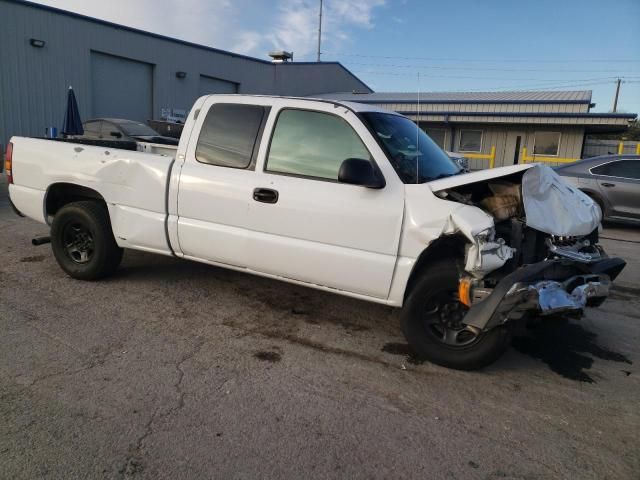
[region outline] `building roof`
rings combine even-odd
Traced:
[[[323,94],[319,97],[337,100],[364,103],[419,103],[469,103],[570,103],[591,104],[592,90],[582,90],[580,91],[514,91],[492,92],[385,92],[363,93],[343,93],[339,92]]]

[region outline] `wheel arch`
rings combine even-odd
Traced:
[[[44,208],[45,218],[49,224],[50,222],[49,218],[55,215],[61,208],[70,203],[85,200],[96,200],[106,204],[104,197],[97,191],[88,187],[76,184],[64,182],[58,182],[49,186],[46,192],[44,202]]]
[[[452,261],[457,259],[462,260],[464,259],[466,245],[470,242],[461,234],[441,236],[430,244],[421,252],[412,269],[405,287],[403,300],[405,301],[421,275],[434,261],[449,257]]]

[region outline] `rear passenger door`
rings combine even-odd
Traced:
[[[246,104],[214,103],[214,99],[208,99],[201,110],[193,130],[195,138],[190,139],[180,173],[178,199],[178,251],[186,257],[241,267],[246,267],[247,221],[249,203],[252,197],[251,180],[255,173],[256,156],[265,122],[269,112],[269,106]]]

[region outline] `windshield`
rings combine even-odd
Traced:
[[[121,129],[127,136],[160,136],[157,132],[148,126],[142,123],[129,121],[127,122],[121,122],[117,124]]]
[[[390,162],[400,178],[405,183],[423,183],[440,178],[455,175],[463,171],[434,141],[410,119],[398,115],[374,112],[367,112],[362,115],[386,152]]]

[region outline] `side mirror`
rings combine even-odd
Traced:
[[[343,161],[340,167],[338,177],[338,181],[342,183],[364,186],[368,188],[379,189],[385,187],[385,181],[376,171],[371,161],[357,158],[350,158]]]
[[[117,138],[121,138],[122,136],[122,134],[120,132],[116,131],[111,131],[110,134],[110,136]]]

